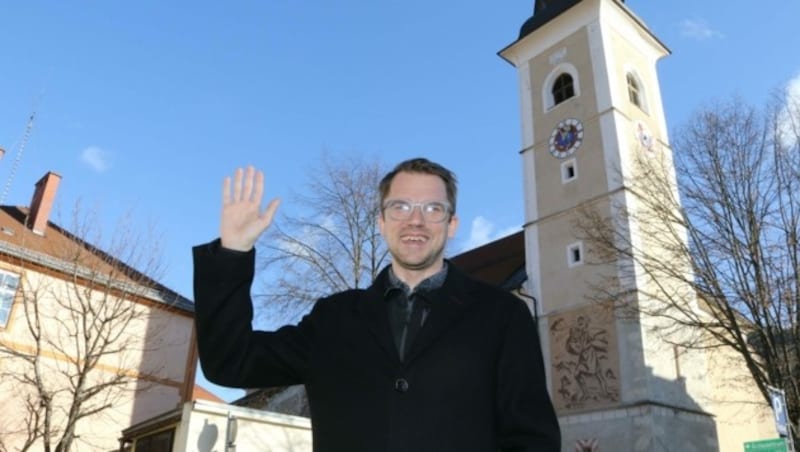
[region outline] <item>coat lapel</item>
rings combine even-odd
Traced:
[[[385,305],[385,280],[388,266],[378,276],[373,284],[365,291],[361,293],[361,299],[358,300],[357,307],[360,314],[365,321],[367,327],[375,338],[377,342],[387,355],[393,359],[399,362],[399,356],[392,336],[391,327],[389,322],[387,309]]]

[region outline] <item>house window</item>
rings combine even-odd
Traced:
[[[571,75],[566,73],[563,73],[557,77],[553,85],[552,92],[554,103],[556,105],[561,103],[570,98],[575,96],[575,93],[573,83],[573,79]]]
[[[568,266],[571,268],[583,264],[583,249],[582,242],[577,242],[572,244],[567,247],[567,256]]]
[[[5,328],[8,322],[15,297],[19,284],[20,277],[16,274],[1,270],[0,271],[0,328]]]
[[[577,178],[577,168],[575,159],[571,159],[566,161],[561,164],[561,175],[562,183],[567,183],[572,181]]]
[[[173,441],[175,430],[170,428],[169,430],[162,431],[136,439],[135,452],[168,452],[172,451]]]

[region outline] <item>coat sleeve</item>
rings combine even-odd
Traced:
[[[303,382],[314,336],[314,328],[310,313],[296,326],[286,326],[274,332],[254,331],[252,327],[253,310],[250,292],[254,275],[255,251],[244,253],[220,250],[219,240],[193,248],[195,313],[198,349],[201,367],[205,375],[210,381],[225,386],[251,388],[298,384]]]
[[[497,414],[496,418],[499,450],[505,452],[559,452],[561,441],[559,425],[548,393],[543,358],[536,326],[528,308],[523,302],[515,297],[506,329],[498,363],[497,386]]]

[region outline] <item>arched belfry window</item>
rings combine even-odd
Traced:
[[[570,98],[575,96],[575,92],[573,83],[573,79],[571,75],[567,73],[563,73],[557,77],[553,85],[552,90],[554,105],[559,104]]]
[[[564,62],[555,66],[545,78],[544,82],[541,86],[541,93],[543,104],[543,109],[546,113],[558,105],[571,98],[580,96],[580,80],[578,72],[574,65]]]
[[[626,72],[626,81],[629,101],[638,107],[643,111],[647,112],[647,107],[645,93],[640,78],[632,71]]]
[[[627,77],[627,81],[628,93],[630,102],[637,106],[641,107],[640,94],[640,89],[639,85],[634,76],[630,73],[628,73],[626,79]]]

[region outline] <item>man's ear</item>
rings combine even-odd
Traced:
[[[382,236],[384,234],[384,230],[385,222],[382,213],[379,213],[376,219],[379,230]]]
[[[448,228],[447,235],[448,233],[448,238],[452,238],[455,236],[459,223],[459,217],[454,214],[453,214],[450,219],[448,223]]]

